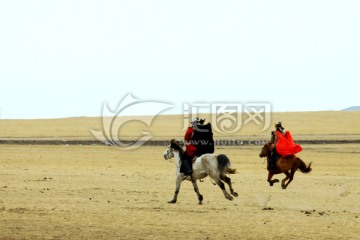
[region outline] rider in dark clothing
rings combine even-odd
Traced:
[[[195,156],[200,156],[206,153],[214,153],[214,143],[212,129],[210,122],[204,125],[205,119],[194,118],[192,121],[192,126],[188,128],[185,134],[184,138],[185,142],[186,150],[182,157],[182,166],[179,172],[183,172],[186,175],[192,175],[192,161]]]
[[[196,126],[193,137],[193,142],[196,147],[197,147],[196,156],[200,156],[206,153],[214,153],[214,143],[213,136],[212,127],[210,123],[204,124],[205,120],[206,119],[200,119],[197,125]]]

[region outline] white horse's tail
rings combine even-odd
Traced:
[[[230,160],[225,154],[221,154],[217,156],[218,164],[218,168],[220,172],[226,172],[224,173],[234,174],[236,173],[236,169],[233,169],[229,166],[231,166]]]

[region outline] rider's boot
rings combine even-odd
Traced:
[[[182,168],[184,175],[191,175],[192,173],[192,165],[191,160],[185,153],[182,157],[182,163],[183,167]]]
[[[275,148],[274,148],[270,157],[269,162],[269,170],[275,170],[276,168],[276,161],[278,157],[278,153],[277,153]]]

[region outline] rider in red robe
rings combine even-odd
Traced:
[[[291,135],[289,131],[285,131],[285,130],[282,126],[282,125],[281,121],[275,125],[276,131],[272,131],[272,142],[273,142],[275,146],[273,150],[272,155],[270,158],[269,167],[272,170],[276,168],[276,161],[280,156],[284,157],[295,154],[301,151],[303,149],[302,148],[299,144],[295,144]]]
[[[283,157],[295,154],[301,151],[303,149],[302,148],[299,144],[295,144],[291,135],[289,131],[286,131],[284,135],[282,132],[276,131],[277,138],[276,147],[276,151]]]

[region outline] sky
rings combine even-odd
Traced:
[[[114,111],[129,94],[139,101],[163,102],[172,105],[162,114],[182,114],[185,106],[231,103],[243,104],[262,103],[270,104],[273,112],[341,110],[348,107],[360,105],[360,1],[303,0],[299,1],[270,1],[266,0],[244,1],[185,0],[177,1],[142,0],[126,1],[66,1],[24,1],[0,0],[0,119],[24,119],[102,116],[104,104]],[[136,114],[149,114],[149,106],[137,109]]]

